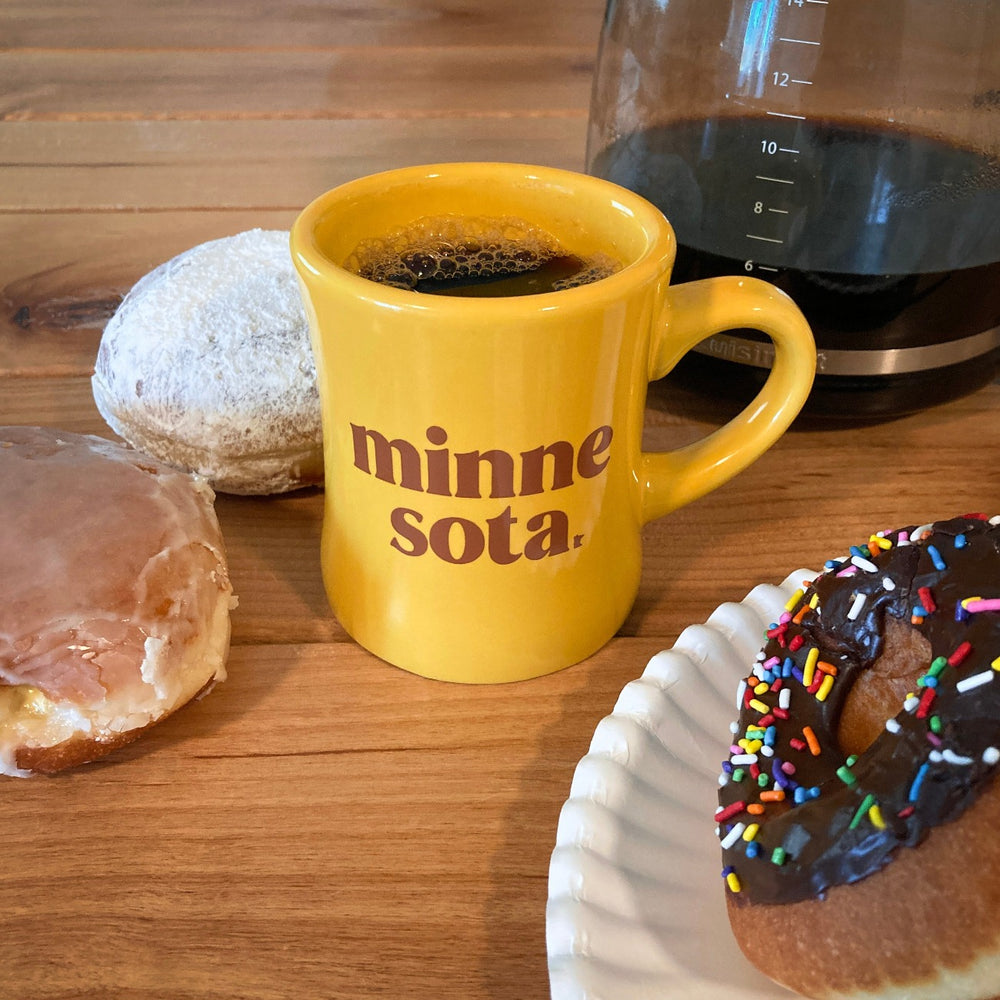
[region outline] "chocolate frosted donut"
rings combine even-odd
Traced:
[[[1000,787],[993,780],[1000,753],[1000,518],[972,515],[874,535],[793,595],[740,689],[730,756],[723,762],[717,816],[731,924],[747,956],[771,977],[810,996],[854,996],[906,987],[899,997],[988,997],[1000,991],[1000,935],[991,919],[974,919],[988,897],[987,915],[1000,901],[1000,873],[983,875],[972,867],[992,857],[961,837],[966,827],[984,840],[1000,813]],[[925,902],[928,892],[937,892],[931,911]]]

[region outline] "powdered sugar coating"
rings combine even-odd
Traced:
[[[132,288],[104,330],[92,381],[95,403],[109,426],[129,443],[165,461],[204,476],[218,491],[249,494],[282,492],[322,481],[322,442],[319,399],[308,327],[285,231],[255,229],[196,246],[154,269]]]

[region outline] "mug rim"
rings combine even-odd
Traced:
[[[676,237],[672,226],[661,210],[640,195],[609,180],[563,168],[508,161],[445,161],[389,169],[351,179],[318,195],[299,212],[290,231],[290,251],[296,266],[318,277],[332,277],[353,284],[358,297],[396,308],[457,310],[514,308],[523,310],[527,301],[545,310],[578,306],[596,296],[616,295],[628,288],[659,278],[669,280],[676,253]],[[474,297],[416,294],[411,290],[382,284],[357,274],[337,263],[321,249],[315,234],[319,223],[328,216],[335,202],[375,196],[391,187],[420,182],[446,184],[450,178],[474,179],[481,174],[484,183],[495,182],[498,172],[511,181],[583,191],[591,197],[604,199],[609,209],[632,222],[645,236],[645,247],[615,273],[590,283],[566,289],[521,295]]]

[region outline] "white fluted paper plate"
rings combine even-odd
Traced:
[[[816,572],[800,568],[778,586],[758,585],[741,603],[724,603],[702,624],[685,628],[672,648],[654,655],[639,678],[624,687],[612,712],[598,724],[587,755],[577,764],[568,799],[561,810],[549,872],[546,932],[551,1000],[787,1000],[794,995],[762,976],[745,960],[730,932],[721,877],[721,854],[713,825],[721,760],[725,759],[738,684],[753,662],[768,624],[777,619],[791,594]]]

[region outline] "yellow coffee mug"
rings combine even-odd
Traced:
[[[321,557],[325,588],[340,623],[361,645],[394,665],[428,677],[463,682],[502,682],[536,677],[581,661],[607,643],[625,620],[640,585],[642,525],[718,487],[761,455],[792,422],[810,391],[817,357],[809,327],[791,300],[774,287],[753,278],[723,277],[667,287],[676,249],[673,231],[659,210],[628,190],[593,177],[551,168],[505,163],[453,163],[399,169],[352,181],[320,196],[295,221],[290,242],[312,331],[322,408],[326,488]],[[621,263],[619,271],[592,283],[557,291],[492,298],[450,297],[379,284],[344,267],[358,246],[427,218],[520,219],[552,235],[563,249],[586,259],[605,254]],[[776,344],[773,370],[758,396],[739,416],[695,444],[667,453],[643,453],[640,446],[648,381],[664,376],[698,340],[739,326],[762,330]]]

